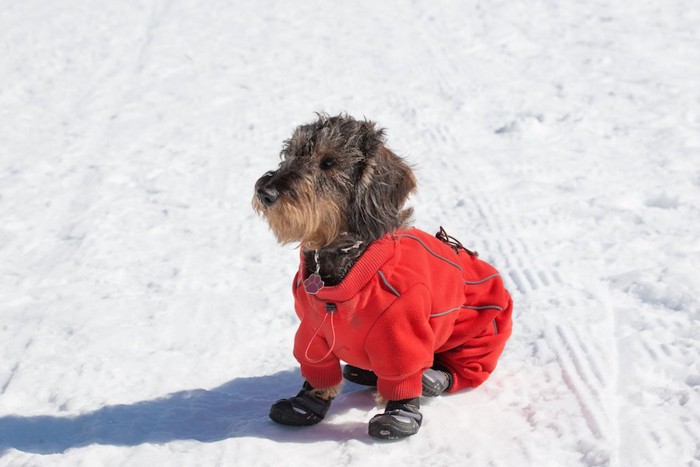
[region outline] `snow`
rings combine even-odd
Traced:
[[[129,1],[7,2],[0,11],[0,457],[1,466],[190,465],[295,465],[700,466],[700,276],[700,5],[693,0],[481,2],[416,2]],[[302,430],[275,426],[266,416],[272,401],[295,393],[302,383],[291,350],[296,325],[290,287],[299,252],[280,246],[249,205],[255,179],[276,166],[282,141],[318,110],[370,118],[387,128],[390,147],[413,163],[421,186],[413,201],[416,226],[436,232],[439,225],[500,269],[515,300],[515,332],[492,378],[478,389],[425,402],[420,434],[393,444],[369,439],[365,424],[377,410],[371,391],[348,383],[323,424]]]

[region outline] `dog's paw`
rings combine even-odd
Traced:
[[[389,401],[385,413],[376,415],[370,420],[368,428],[369,435],[373,437],[392,440],[404,438],[413,435],[417,433],[422,423],[422,416],[419,410],[419,399],[416,398],[398,401]]]
[[[279,400],[272,405],[270,411],[269,415],[272,420],[280,424],[292,426],[308,426],[316,424],[322,421],[325,417],[331,404],[333,388],[323,391],[315,390],[306,381],[301,391],[294,397]]]
[[[314,425],[322,421],[325,415],[319,415],[293,399],[298,398],[281,399],[271,406],[269,415],[272,420],[279,424],[291,426],[309,426]]]

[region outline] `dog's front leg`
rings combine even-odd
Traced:
[[[341,391],[342,383],[329,388],[321,389],[313,388],[306,380],[301,390],[296,396],[279,400],[272,405],[269,416],[274,421],[283,425],[298,426],[308,426],[316,424],[324,419],[330,407],[332,401]]]
[[[385,439],[398,439],[407,437],[417,433],[422,423],[422,415],[420,412],[420,397],[393,401],[389,400],[384,413],[376,415],[370,420],[368,428],[369,435],[375,437]]]

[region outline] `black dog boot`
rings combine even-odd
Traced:
[[[377,386],[377,376],[373,371],[367,370],[347,364],[343,367],[343,377],[347,380],[354,383],[366,386]]]
[[[270,411],[269,415],[272,420],[280,424],[294,426],[308,426],[316,424],[324,419],[333,399],[324,399],[319,397],[314,393],[311,385],[307,382],[305,382],[301,391],[294,397],[279,400],[272,405]]]
[[[435,397],[441,394],[451,386],[452,382],[452,377],[450,373],[441,369],[428,368],[422,376],[422,395],[426,397]],[[354,383],[367,386],[377,386],[377,377],[375,373],[369,370],[366,370],[347,364],[343,367],[343,375],[345,379]]]
[[[428,368],[423,374],[422,379],[422,395],[428,397],[434,397],[438,396],[448,389],[452,383],[452,377],[450,373],[442,370],[432,368]]]
[[[369,435],[378,438],[391,440],[403,438],[417,433],[421,425],[422,420],[422,416],[419,410],[420,406],[419,397],[414,398],[389,402],[384,413],[374,416],[369,423]]]

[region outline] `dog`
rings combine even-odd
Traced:
[[[400,439],[417,433],[422,423],[419,399],[478,386],[492,373],[512,331],[512,301],[498,271],[442,229],[435,236],[410,226],[412,209],[404,205],[418,184],[411,166],[386,146],[385,130],[370,120],[358,120],[346,114],[331,116],[322,113],[311,123],[300,125],[284,143],[278,168],[261,176],[254,185],[253,209],[265,219],[280,244],[300,244],[300,266],[293,282],[295,309],[301,322],[295,336],[294,354],[300,365],[304,383],[298,395],[279,400],[270,408],[270,419],[283,425],[306,426],[317,424],[325,418],[333,400],[339,394],[343,378],[361,384],[375,387],[386,403],[385,411],[369,420],[368,435],[383,439]]]

